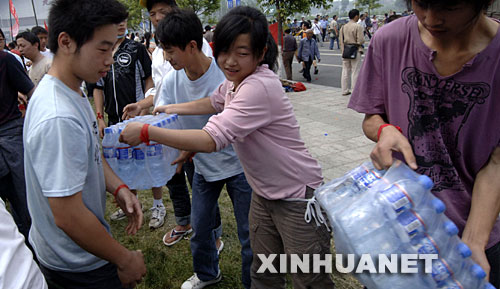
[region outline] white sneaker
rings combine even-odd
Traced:
[[[122,209],[119,209],[113,213],[110,217],[110,220],[115,221],[121,220],[125,218],[126,216],[126,215],[123,211]]]
[[[219,256],[224,247],[224,243],[220,238],[220,244],[218,248],[215,249],[217,249],[217,253]]]
[[[206,287],[206,286],[214,284],[221,281],[222,277],[220,270],[219,271],[218,275],[215,279],[208,281],[203,281],[198,278],[196,273],[188,279],[182,284],[181,289],[200,289]]]
[[[166,214],[166,210],[163,204],[159,205],[150,209],[152,212],[151,219],[149,223],[149,228],[151,229],[155,229],[161,227],[164,223],[164,219]]]

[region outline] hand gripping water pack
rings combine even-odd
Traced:
[[[163,113],[154,116],[150,115],[133,117],[133,119],[124,121],[113,126],[105,128],[105,133],[102,142],[104,157],[114,172],[119,176],[121,180],[131,188],[140,190],[163,186],[170,180],[175,173],[176,167],[170,164],[177,158],[179,153],[177,149],[162,145],[152,141],[148,144],[143,144],[133,147],[118,141],[120,134],[129,122],[137,122],[146,123],[157,127],[171,129],[180,129],[177,115],[168,115]]]

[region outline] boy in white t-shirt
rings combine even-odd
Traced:
[[[32,97],[26,116],[23,135],[27,194],[29,210],[33,218],[29,239],[40,263],[40,268],[51,288],[129,288],[141,281],[146,272],[143,255],[140,251],[132,251],[119,244],[110,234],[109,226],[104,218],[106,191],[113,193],[117,203],[128,215],[129,223],[126,229],[128,234],[135,234],[142,225],[143,216],[138,200],[114,173],[101,155],[97,123],[94,113],[87,98],[80,89],[82,81],[94,83],[108,72],[113,62],[112,48],[117,38],[117,24],[127,18],[128,14],[125,7],[116,0],[54,0],[49,15],[51,49],[55,54],[52,67],[39,84]]]

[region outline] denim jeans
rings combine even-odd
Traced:
[[[337,37],[331,37],[330,40],[330,44],[329,49],[332,50],[334,46],[335,42],[336,39],[337,41],[337,49],[340,49],[339,40],[339,38]]]
[[[250,246],[248,217],[250,206],[252,190],[245,177],[244,173],[239,174],[226,179],[212,182],[207,182],[202,175],[195,173],[193,179],[191,224],[195,233],[191,238],[191,247],[194,271],[201,281],[207,281],[215,279],[219,272],[219,259],[215,245],[215,237],[216,217],[217,201],[225,184],[232,203],[237,226],[238,236],[241,245],[242,265],[242,282],[245,288],[250,288],[250,269],[252,261],[252,251]]]

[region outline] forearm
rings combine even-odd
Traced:
[[[100,89],[94,89],[93,98],[94,96],[94,102],[96,113],[103,115],[104,111],[104,100],[103,91]]]
[[[363,131],[366,136],[371,140],[375,142],[377,142],[378,141],[377,136],[378,130],[380,126],[386,123],[381,115],[377,115],[377,114],[372,115],[366,114],[362,124]]]
[[[103,169],[105,180],[106,186],[106,190],[110,193],[114,193],[117,188],[124,183],[115,173],[111,168],[104,157],[102,155],[103,163]]]
[[[484,249],[488,242],[490,234],[500,212],[500,178],[498,177],[500,174],[500,147],[497,147],[493,153],[487,165],[480,170],[476,177],[473,189],[470,212],[464,230],[462,237],[467,244],[475,246],[479,246]]]
[[[171,114],[188,115],[197,115],[212,114],[217,113],[215,109],[212,105],[209,97],[205,97],[194,101],[183,103],[168,105],[168,110],[165,112]]]
[[[180,130],[164,129],[152,126],[149,126],[148,132],[150,140],[172,147],[183,150],[195,152],[208,152],[206,153],[214,152],[216,148],[215,142],[209,134],[203,130]]]
[[[123,267],[127,263],[128,250],[111,237],[104,227],[94,214],[87,209],[83,203],[80,192],[76,195],[64,198],[49,198],[49,203],[53,212],[56,225],[62,230],[76,243],[82,248],[92,254],[100,258],[115,264],[119,267]],[[72,201],[68,201],[67,198],[72,198]]]
[[[154,88],[154,83],[152,78],[150,75],[147,79],[146,77],[145,84],[144,93],[145,93],[150,90],[153,86]]]

